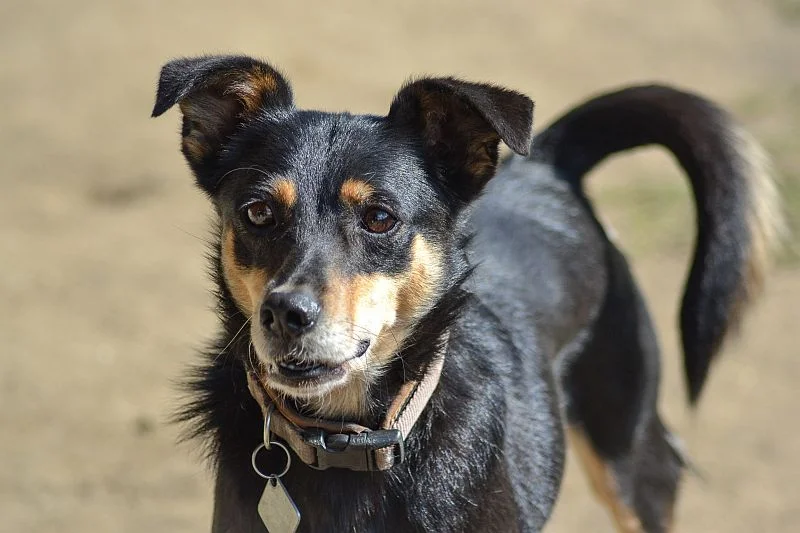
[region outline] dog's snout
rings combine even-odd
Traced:
[[[292,292],[272,292],[265,300],[262,306],[261,313],[262,324],[265,329],[286,337],[295,337],[307,332],[315,325],[320,313],[320,305],[312,295],[304,292],[294,291]]]

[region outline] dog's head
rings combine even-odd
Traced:
[[[212,199],[220,218],[220,262],[224,297],[231,298],[249,321],[250,334],[264,383],[278,392],[313,403],[320,415],[359,416],[365,407],[367,389],[398,352],[410,332],[453,282],[452,259],[458,213],[477,195],[496,170],[500,140],[519,153],[528,153],[533,104],[526,96],[505,89],[448,78],[424,78],[405,85],[396,96],[386,117],[296,110],[288,82],[268,64],[246,57],[206,57],[173,61],[163,66],[153,116],[158,116],[177,103],[183,113],[182,150],[200,186]]]

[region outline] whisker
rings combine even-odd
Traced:
[[[189,236],[194,238],[210,247],[214,247],[214,243],[212,241],[204,239],[204,238],[192,233],[185,229],[175,224],[171,225],[176,229]]]
[[[258,360],[253,358],[254,347],[252,341],[248,343],[248,362],[253,370],[257,370],[259,367]]]
[[[255,171],[260,173],[266,176],[270,176],[267,172],[260,168],[253,166],[247,167],[238,167],[231,170],[222,175],[217,181],[217,184],[221,183],[226,177],[235,172],[240,171]]]
[[[225,353],[228,348],[232,345],[237,338],[245,328],[252,318],[252,316],[248,317],[239,329],[234,335],[231,339],[221,351],[214,357],[214,362]]]

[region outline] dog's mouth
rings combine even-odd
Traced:
[[[354,354],[343,361],[336,363],[322,362],[305,359],[291,358],[282,359],[272,367],[273,372],[269,372],[269,377],[279,383],[296,387],[301,386],[308,387],[346,376],[347,370],[347,364],[365,356],[371,344],[369,340],[363,340],[358,345]]]

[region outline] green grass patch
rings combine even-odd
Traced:
[[[778,257],[779,264],[790,265],[795,266],[800,264],[800,240],[797,239],[800,234],[800,180],[795,176],[794,178],[785,180],[781,185],[781,190],[784,207],[787,219],[789,234],[785,246],[781,251]]]
[[[598,212],[603,219],[608,221],[618,235],[618,239],[622,248],[635,255],[671,255],[685,253],[694,241],[696,228],[695,223],[694,206],[685,181],[678,174],[642,174],[635,180],[624,184],[598,185],[593,187],[592,196],[598,207]]]
[[[800,22],[800,0],[772,0],[772,4],[774,9],[782,19],[791,22]]]
[[[785,245],[778,255],[778,263],[785,266],[795,266],[800,264],[800,85],[793,84],[782,87],[767,87],[764,91],[744,97],[736,107],[740,117],[748,128],[764,146],[772,159],[789,232]],[[800,11],[800,1],[790,3],[795,3]]]

